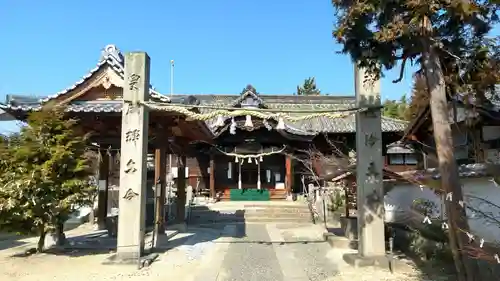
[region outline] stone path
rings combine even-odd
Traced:
[[[209,266],[210,270],[201,269],[194,280],[221,281],[288,281],[301,280],[322,281],[337,274],[335,264],[328,260],[327,253],[330,249],[328,244],[321,240],[322,230],[312,225],[308,225],[309,233],[300,237],[294,235],[297,225],[282,226],[271,224],[241,224],[232,226],[232,228],[226,227],[226,233],[230,236],[225,244],[220,246],[216,251],[217,260],[212,260]]]
[[[217,281],[228,281],[245,280],[250,281],[273,280],[283,280],[283,274],[280,269],[280,265],[275,253],[274,248],[268,233],[265,225],[247,225],[241,224],[236,226],[236,237],[242,237],[234,239],[228,248],[218,275]]]

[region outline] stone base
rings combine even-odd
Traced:
[[[358,240],[357,217],[347,217],[341,216],[340,219],[341,229],[342,229],[345,236],[346,237],[351,240]]]
[[[135,265],[139,267],[137,268],[141,268],[145,266],[149,266],[151,263],[157,259],[159,255],[157,253],[153,253],[139,257],[138,258],[135,254],[129,253],[122,253],[120,254],[118,253],[111,256],[105,260],[102,264],[107,265]]]
[[[356,267],[361,267],[374,266],[390,270],[390,261],[389,257],[385,255],[381,256],[365,257],[360,256],[358,253],[351,253],[347,254],[343,254],[343,260],[350,265]]]
[[[174,230],[178,232],[185,232],[187,231],[187,227],[186,223],[178,223],[176,224],[175,224],[167,226],[167,229],[170,230]]]
[[[324,236],[329,245],[333,248],[340,249],[354,249],[354,250],[358,249],[358,241],[356,240],[350,240],[347,238],[343,236],[338,236],[334,234],[330,233],[325,233]]]

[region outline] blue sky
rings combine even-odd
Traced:
[[[114,44],[123,51],[144,50],[151,56],[151,82],[161,92],[168,93],[170,88],[170,60],[175,60],[175,73],[174,92],[186,94],[212,93],[229,94],[239,93],[247,84],[252,84],[260,93],[277,94],[292,94],[297,86],[307,77],[314,76],[322,92],[337,95],[354,95],[354,89],[352,64],[348,56],[335,53],[341,48],[331,38],[334,16],[330,1],[241,0],[237,1],[222,0],[202,1],[184,0],[154,1],[34,1],[21,0],[17,1],[2,1],[0,5],[0,28],[2,62],[0,66],[0,101],[4,100],[6,94],[50,95],[70,86],[96,65],[102,48],[108,44]],[[407,71],[406,78],[398,84],[390,83],[397,76],[395,71],[387,74],[382,84],[382,98],[395,99],[411,91],[411,72]]]

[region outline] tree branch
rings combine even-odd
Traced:
[[[398,83],[403,79],[404,73],[406,62],[408,58],[409,57],[405,56],[402,59],[402,63],[400,69],[399,78],[395,80],[391,81],[394,83]]]

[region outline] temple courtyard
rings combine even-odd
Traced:
[[[58,252],[35,255],[24,257],[18,255],[35,242],[37,238],[14,239],[7,237],[0,238],[0,281],[67,280],[149,280],[224,281],[276,281],[309,280],[313,281],[344,280],[438,280],[423,278],[419,272],[410,266],[393,274],[388,271],[374,268],[355,269],[344,262],[341,255],[351,250],[335,249],[322,239],[324,228],[318,225],[262,223],[223,224],[201,227],[191,227],[158,244],[160,257],[148,267],[138,270],[136,265],[102,265],[113,252],[103,239],[96,239],[102,244],[89,247],[77,247],[82,240],[89,244],[91,234],[97,233],[87,224],[67,232],[68,241],[74,248]]]

